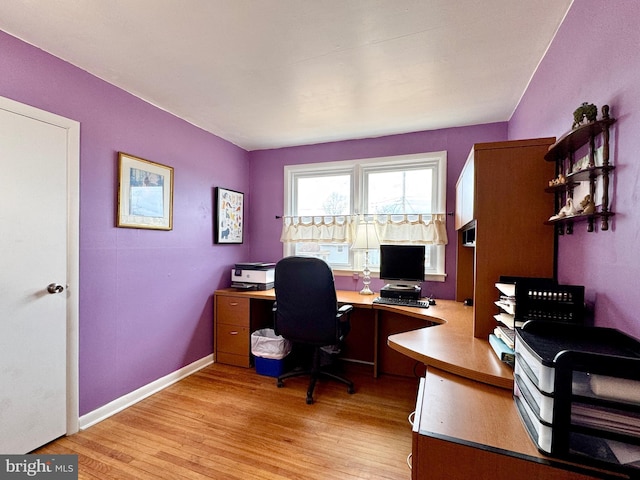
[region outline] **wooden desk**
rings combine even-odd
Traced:
[[[377,377],[381,364],[388,373],[401,373],[393,368],[395,363],[400,363],[405,356],[427,366],[431,365],[472,379],[509,389],[513,388],[513,370],[496,358],[487,340],[473,338],[473,321],[472,308],[457,302],[437,299],[437,304],[426,309],[373,304],[374,295],[361,295],[357,292],[337,290],[338,303],[352,304],[365,318],[362,323],[366,324],[373,323],[372,327],[353,325],[361,331],[353,331],[349,337],[371,336],[373,372]],[[249,366],[248,337],[251,331],[271,324],[270,307],[275,298],[275,290],[257,291],[240,291],[233,289],[222,289],[214,293],[214,322],[218,325],[220,321],[217,314],[222,299],[242,299],[246,302],[251,302],[250,313],[242,327],[248,329],[237,338],[244,342],[240,348],[247,352],[236,365]],[[403,355],[392,356],[394,352],[381,351],[387,337],[389,347]],[[221,361],[218,344],[216,339],[216,361]],[[227,356],[223,355],[224,362],[233,361]]]
[[[273,326],[272,306],[275,299],[275,291],[272,289],[264,291],[244,291],[228,288],[214,292],[214,349],[215,361],[222,363],[246,367],[251,366],[250,343],[250,333],[258,329]],[[371,311],[373,297],[360,295],[355,292],[339,292],[339,302],[352,304],[355,308]],[[376,353],[378,348],[372,348],[374,364],[374,374],[377,373]],[[375,339],[375,334],[370,337]],[[377,317],[375,323],[377,328]]]
[[[412,479],[428,478],[433,480],[472,479],[512,480],[518,478],[537,480],[579,480],[601,478],[626,478],[628,476],[615,474],[546,456],[539,453],[523,427],[511,394],[506,390],[474,381],[433,368],[429,368],[425,378],[421,380],[413,426]]]
[[[250,332],[272,325],[271,307],[275,297],[274,289],[263,291],[242,291],[229,288],[215,291],[214,296],[214,305],[215,359],[220,362],[246,367],[250,367]],[[396,307],[389,309],[379,309],[373,307],[373,295],[360,295],[357,291],[340,291],[336,292],[339,304],[352,304],[355,308],[352,318],[352,331],[348,338],[345,354],[366,357],[366,362],[372,364],[374,376],[378,376],[381,343],[380,328],[381,318],[385,315],[391,316],[399,312],[402,318],[396,319],[393,326],[381,331],[392,333],[412,328],[417,329],[431,324],[427,316],[413,314],[406,315]],[[403,361],[405,356],[390,352],[400,357],[395,360]],[[389,353],[381,356],[384,363]],[[416,309],[422,312],[426,309]],[[387,315],[382,311],[387,310]]]
[[[437,305],[422,313],[442,325],[389,335],[387,342],[391,348],[425,364],[428,368],[417,398],[413,435],[412,458],[412,479],[460,479],[477,478],[497,480],[510,480],[514,478],[541,480],[612,478],[629,478],[624,475],[583,466],[572,462],[567,462],[539,453],[520,420],[512,395],[514,371],[496,358],[487,341],[473,337],[473,309],[458,302],[438,300]]]
[[[513,370],[496,357],[487,340],[473,337],[473,307],[464,306],[461,302],[437,300],[437,304],[425,311],[417,312],[404,312],[408,315],[412,313],[425,315],[433,322],[443,324],[436,327],[416,330],[395,334],[388,337],[388,345],[393,349],[428,366],[432,366],[470,379],[511,390],[513,389]]]

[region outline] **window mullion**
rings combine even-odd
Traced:
[[[363,192],[364,192],[363,185],[363,168],[359,165],[355,165],[353,170],[352,185],[352,191],[353,199],[352,198],[353,211],[350,213],[358,215],[364,213]]]
[[[361,179],[362,171],[361,165],[355,164],[352,170],[352,211],[349,213],[357,215],[362,213],[363,204],[362,201],[362,181]],[[349,262],[353,269],[355,270],[359,269],[359,265],[357,253],[349,245]]]

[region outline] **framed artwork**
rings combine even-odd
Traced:
[[[117,227],[168,230],[172,230],[173,177],[174,172],[173,168],[136,157],[119,151],[118,160],[119,188],[118,193]]]
[[[244,202],[244,193],[238,192],[220,187],[216,187],[215,192],[216,216],[215,243],[226,244],[239,244],[243,243]]]

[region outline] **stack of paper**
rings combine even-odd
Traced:
[[[522,326],[524,322],[516,321],[514,315],[503,312],[493,316],[499,322],[511,329]]]
[[[494,335],[504,342],[509,348],[514,349],[515,341],[515,331],[512,329],[505,326],[497,326],[494,330]]]

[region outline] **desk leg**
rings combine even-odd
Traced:
[[[378,378],[378,350],[379,328],[379,316],[380,314],[378,309],[374,309],[374,338],[373,361],[373,374],[374,378]]]

